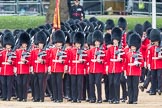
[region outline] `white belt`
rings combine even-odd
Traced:
[[[110,59],[110,61],[115,62],[120,62],[122,60],[118,59]]]
[[[10,65],[10,63],[6,62],[2,62],[3,65]]]
[[[60,62],[58,63],[65,61],[63,60],[52,60],[52,62]]]
[[[79,63],[81,62],[77,60],[73,60],[72,63]]]
[[[17,63],[19,64],[25,64],[25,63],[20,61],[20,62]]]

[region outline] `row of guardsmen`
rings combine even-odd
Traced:
[[[122,88],[122,102],[126,101],[128,95],[128,104],[138,104],[138,88],[140,80],[145,83],[139,88],[143,91],[151,81],[150,95],[154,95],[157,93],[161,96],[162,86],[162,66],[161,43],[160,29],[151,29],[151,24],[147,21],[142,25],[137,23],[132,31],[126,32],[127,26],[127,22],[125,18],[121,17],[118,20],[118,25],[116,28],[113,19],[108,19],[105,24],[100,21],[94,17],[93,17],[88,20],[78,21],[70,20],[61,24],[61,30],[57,30],[52,33],[51,31],[52,27],[50,24],[43,25],[35,29],[21,30],[15,30],[13,33],[6,29],[1,35],[1,43],[3,47],[0,53],[0,75],[2,99],[4,101],[10,101],[14,91],[17,101],[22,101],[26,102],[27,100],[29,89],[31,89],[33,100],[35,102],[44,102],[45,93],[48,94],[53,102],[63,102],[63,98],[74,103],[79,103],[83,100],[92,103],[102,103],[102,77],[104,80],[104,86],[105,98],[104,102],[108,102],[111,104],[120,104],[120,84]]]

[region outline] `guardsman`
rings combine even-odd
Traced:
[[[125,64],[124,68],[126,71],[127,78],[128,90],[128,98],[129,96],[128,104],[137,104],[138,98],[138,91],[139,79],[141,75],[142,68],[144,63],[143,57],[139,49],[141,46],[141,38],[138,33],[133,33],[132,35],[131,33],[129,40],[128,45],[130,49],[130,51],[125,54]]]
[[[109,85],[108,72],[108,63],[105,62],[104,67],[105,69],[103,74],[104,82],[105,98],[106,99],[102,101],[104,102],[108,102],[109,100]],[[110,46],[111,48],[112,43],[111,38],[111,34],[110,33],[106,33],[104,39],[104,40],[106,47],[106,52],[109,48]]]
[[[152,29],[150,33],[150,39],[152,43],[152,47],[151,45],[150,50],[149,61],[148,68],[152,69],[151,70],[151,83],[152,85],[150,95],[156,95],[156,90],[160,96],[161,95],[162,89],[161,85],[162,83],[162,63],[161,48],[161,44],[160,31],[157,29]]]
[[[109,103],[119,104],[120,92],[120,80],[121,74],[123,71],[123,61],[124,51],[122,50],[121,43],[122,32],[119,27],[115,27],[114,29],[113,27],[112,34],[112,41],[113,45],[112,46],[108,48],[106,55],[106,62],[108,63],[109,69],[108,67],[109,81],[109,99],[110,97]]]
[[[80,0],[74,0],[74,5],[71,7],[70,12],[70,18],[75,20],[76,19],[83,20],[85,17],[84,9],[83,8],[79,3]]]
[[[17,89],[18,87],[17,101],[21,101],[26,102],[27,100],[27,89],[29,81],[30,67],[31,60],[30,59],[30,35],[29,37],[28,33],[24,32],[22,32],[19,37],[19,44],[20,48],[16,50],[16,63],[17,73],[16,71],[17,75]]]
[[[38,45],[38,48],[33,49],[31,52],[31,60],[32,64],[31,62],[33,69],[33,74],[35,74],[34,79],[34,97],[33,101],[36,102],[44,102],[44,88],[45,90],[44,84],[45,72],[47,72],[47,68],[46,68],[47,66],[46,65],[48,64],[48,60],[47,53],[45,49],[46,49],[46,43],[48,39],[44,32],[43,31],[39,31],[36,35],[34,41],[35,44]]]
[[[64,98],[68,100],[66,101],[71,101],[71,80],[69,72],[71,70],[69,60],[67,60],[67,64],[65,64],[64,72],[63,87],[64,91],[63,89],[64,93]],[[71,51],[72,45],[72,40],[71,36],[72,38],[71,33],[65,32],[64,31],[65,35],[65,40],[66,38],[65,42],[66,40],[65,45],[65,51],[68,52],[69,52],[70,49]]]
[[[4,101],[8,100],[6,101],[10,101],[12,94],[12,90],[13,82],[14,74],[15,58],[15,53],[13,51],[14,43],[15,43],[13,35],[9,32],[5,34],[4,35],[2,39],[3,45],[4,48],[6,48],[2,50],[0,54],[1,55],[0,58],[1,74],[2,90],[2,100]]]
[[[97,30],[93,32],[92,37],[92,42],[94,46],[94,48],[90,49],[89,53],[88,53],[89,69],[90,67],[89,72],[89,83],[90,97],[90,101],[88,102],[93,103],[95,103],[96,101],[95,88],[95,84],[97,88],[97,93],[98,99],[97,97],[97,103],[102,103],[101,88],[101,83],[102,75],[104,71],[104,62],[105,52],[103,46],[102,47],[103,41],[103,35],[101,31]]]
[[[64,48],[65,40],[65,35],[63,31],[62,30],[59,30],[55,31],[52,35],[52,41],[55,46],[54,48],[51,48],[50,53],[50,57],[51,77],[52,91],[53,101],[56,102],[63,102],[63,83],[64,67],[66,62],[67,54],[65,51],[65,46]]]
[[[69,54],[70,58],[69,58],[71,66],[71,72],[70,70],[71,80],[71,88],[72,98],[72,102],[73,102],[76,103],[74,102],[80,103],[82,98],[83,88],[83,80],[85,68],[86,60],[86,55],[87,57],[86,50],[85,52],[83,48],[84,42],[84,34],[81,32],[76,32],[74,36],[74,41],[73,39],[74,45],[74,46],[69,52]]]

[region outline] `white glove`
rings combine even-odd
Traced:
[[[17,69],[18,68],[14,67],[14,71],[13,69],[15,75],[17,76]]]
[[[48,72],[51,73],[51,66],[48,67]]]

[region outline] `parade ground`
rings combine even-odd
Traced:
[[[67,102],[65,99],[63,103],[55,103],[50,101],[49,97],[47,97],[45,98],[45,102],[33,102],[32,103],[30,94],[27,96],[29,97],[27,102],[18,102],[15,100],[11,100],[10,102],[6,101],[0,101],[0,108],[162,108],[162,94],[160,97],[158,94],[153,96],[151,96],[145,92],[147,91],[141,92],[139,89],[139,99],[138,104],[132,104],[132,105],[124,103],[116,104],[111,104],[103,102],[104,103],[99,104],[95,103],[91,103],[85,102],[84,101],[81,103],[75,103]],[[103,100],[104,98],[104,93],[102,93],[103,95]]]

